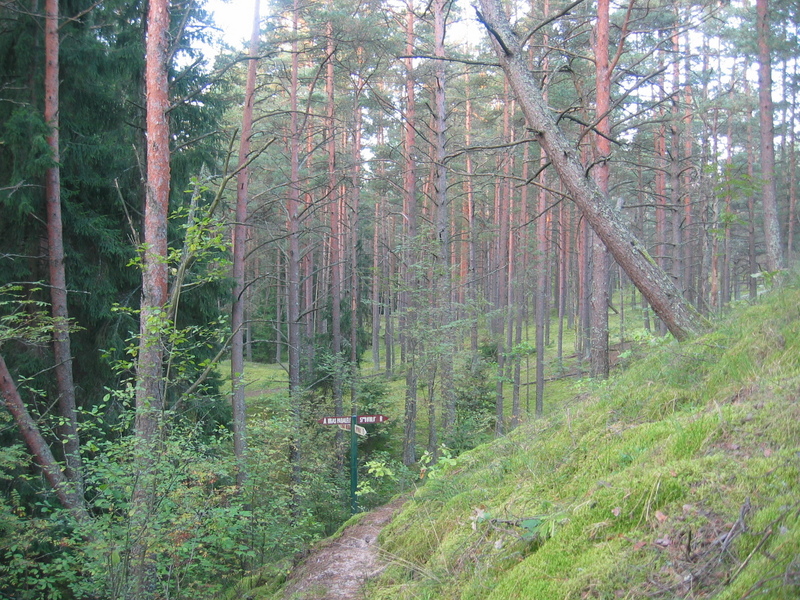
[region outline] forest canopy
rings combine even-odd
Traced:
[[[475,7],[450,0],[348,3],[337,0],[255,3],[247,47],[222,46],[207,6],[182,0],[7,1],[0,3],[0,378],[5,409],[0,414],[0,594],[15,598],[209,598],[266,564],[280,565],[312,541],[337,529],[350,513],[347,434],[318,424],[323,416],[387,414],[357,445],[358,509],[374,506],[425,477],[433,465],[556,409],[568,382],[585,376],[601,380],[634,342],[693,338],[734,301],[754,301],[778,280],[797,254],[797,176],[798,6],[788,0],[665,3],[653,0],[507,3],[485,0]]]

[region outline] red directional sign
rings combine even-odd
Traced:
[[[388,420],[389,417],[382,415],[359,415],[357,418],[357,423],[362,425],[365,424],[382,423]]]
[[[369,424],[382,423],[390,419],[388,416],[382,415],[357,415],[357,425]],[[318,420],[318,423],[325,425],[332,425],[351,424],[351,416],[332,416],[330,417],[324,417]]]
[[[345,416],[337,417],[324,417],[317,421],[321,424],[327,425],[350,424],[351,422],[351,416]]]

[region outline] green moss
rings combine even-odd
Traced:
[[[421,488],[402,513],[381,535],[381,545],[394,559],[384,574],[371,584],[369,598],[539,599],[645,597],[740,597],[798,598],[800,539],[800,455],[797,448],[800,435],[800,290],[789,286],[753,306],[744,305],[723,318],[712,333],[687,343],[663,343],[602,385],[581,383],[580,394],[557,404],[547,395],[548,417],[523,426],[506,437],[461,455],[458,462]],[[738,531],[722,553],[722,542],[747,506],[744,531]]]

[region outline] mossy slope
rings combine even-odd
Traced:
[[[364,593],[373,600],[443,599],[694,598],[800,598],[800,292],[797,281],[766,296],[756,305],[737,308],[709,334],[691,342],[663,344],[603,384],[585,387],[550,418],[525,425],[504,438],[466,453],[418,491],[381,535],[381,544],[392,565]]]

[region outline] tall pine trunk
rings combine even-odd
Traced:
[[[53,345],[60,420],[59,435],[63,445],[66,466],[64,473],[71,485],[72,505],[84,505],[83,481],[72,362],[64,249],[60,185],[59,104],[59,50],[60,44],[58,28],[59,12],[59,0],[45,0],[45,72],[44,76],[45,94],[44,117],[50,129],[47,141],[52,154],[53,165],[47,169],[45,176],[45,190],[47,210],[48,252],[51,302],[53,321]]]
[[[760,122],[762,202],[768,271],[776,271],[784,268],[783,249],[781,243],[779,217],[775,185],[775,172],[774,131],[770,45],[769,0],[756,0],[757,20],[757,33],[759,76],[759,106]]]
[[[597,0],[597,21],[595,38],[596,92],[596,105],[595,164],[593,174],[598,187],[604,196],[608,196],[610,171],[609,164],[611,151],[610,134],[610,120],[611,66],[609,62],[609,0]],[[608,339],[609,261],[607,249],[597,235],[591,235],[593,282],[591,296],[590,361],[590,373],[592,377],[607,378],[609,373]]]
[[[300,442],[298,436],[302,424],[301,397],[301,370],[300,273],[300,192],[299,157],[301,145],[300,138],[298,111],[299,77],[299,59],[298,44],[300,12],[299,0],[294,0],[292,19],[290,102],[290,128],[289,135],[290,171],[286,204],[288,249],[286,260],[287,290],[286,317],[288,333],[288,362],[291,423],[294,431],[290,441],[289,455],[292,471],[292,491],[295,508],[299,498],[299,486],[301,475],[300,461],[301,457]]]
[[[134,429],[136,443],[135,462],[139,476],[133,492],[130,521],[135,541],[130,559],[132,585],[126,597],[136,599],[152,597],[155,593],[157,566],[148,546],[149,529],[155,508],[154,467],[159,455],[164,404],[164,390],[163,371],[164,349],[161,337],[166,323],[162,322],[168,297],[167,226],[170,187],[170,141],[168,117],[168,47],[170,14],[168,0],[151,0],[148,8],[145,75],[146,97],[146,186],[140,327],[140,336],[136,380],[136,411]]]
[[[246,472],[244,460],[247,449],[246,436],[246,416],[244,370],[244,328],[245,282],[245,263],[247,231],[249,170],[247,163],[249,159],[251,143],[257,60],[260,28],[260,9],[259,0],[255,0],[253,25],[249,49],[249,56],[238,161],[236,216],[233,232],[233,278],[231,360],[232,408],[232,419],[234,452],[237,462],[236,481],[240,487],[246,478]]]
[[[440,377],[443,403],[442,424],[445,437],[449,437],[452,432],[455,421],[455,396],[452,383],[452,352],[450,347],[455,345],[453,334],[449,332],[448,326],[453,317],[452,302],[450,197],[448,193],[448,178],[446,160],[447,129],[446,88],[446,61],[437,59],[434,76],[434,202],[436,206],[435,222],[439,248],[437,285],[438,289],[438,300],[441,304],[440,324],[446,351],[439,353],[441,368]],[[445,23],[449,0],[434,0],[432,5],[434,16],[434,54],[437,58],[444,59]]]
[[[406,87],[403,152],[404,170],[403,205],[405,239],[402,266],[402,275],[404,286],[401,296],[401,350],[406,369],[406,378],[403,449],[402,453],[404,464],[409,465],[416,462],[417,378],[417,367],[415,358],[416,344],[409,332],[413,331],[416,320],[413,303],[417,302],[409,291],[416,288],[416,279],[413,266],[416,261],[417,213],[417,179],[415,159],[416,107],[413,59],[415,38],[413,0],[408,0],[406,18],[406,56],[405,63]]]

